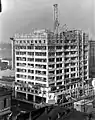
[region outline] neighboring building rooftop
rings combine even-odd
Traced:
[[[85,104],[92,103],[92,101],[90,100],[83,100],[85,99],[75,102],[75,104],[84,105],[85,102]]]
[[[8,70],[4,70],[0,71],[0,77],[2,78],[4,76],[15,76],[15,71],[14,70],[6,69]]]
[[[0,97],[3,96],[7,95],[12,94],[12,91],[9,89],[2,87],[0,87]]]
[[[87,114],[85,113],[80,112],[75,110],[76,109],[71,109],[70,111],[70,109],[58,106],[51,106],[48,108],[49,107],[44,107],[37,110],[32,111],[31,115],[33,119],[38,120],[49,120],[50,117],[50,120],[81,120],[79,119],[84,120],[87,116]],[[20,114],[19,118],[24,118],[30,115],[27,113],[23,114]]]

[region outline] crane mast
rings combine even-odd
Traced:
[[[54,5],[54,33],[57,34],[58,34],[59,21],[58,18],[58,4],[54,4],[53,7]]]

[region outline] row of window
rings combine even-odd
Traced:
[[[62,85],[62,82],[56,82],[57,87],[58,86]],[[49,85],[50,87],[55,86],[55,83],[49,83]]]
[[[46,75],[46,71],[35,70],[35,75],[36,74],[39,74]],[[27,72],[26,69],[17,68],[17,72],[23,72],[23,73]],[[56,74],[61,74],[62,73],[62,69],[58,69],[60,70],[56,70]],[[34,71],[34,70],[28,69],[28,73],[32,73],[33,75]],[[48,72],[51,74],[55,74],[55,70],[51,71]],[[70,71],[70,69],[65,69],[64,71],[65,73]],[[71,71],[75,71],[77,69],[75,68],[71,68]],[[45,67],[47,66],[43,65],[37,65],[36,63],[36,65],[42,67],[40,66]],[[87,74],[87,72],[86,72],[83,74]],[[66,76],[67,76],[67,75],[66,74]]]
[[[64,80],[66,78],[69,78],[70,76],[70,74],[65,74],[64,76]],[[76,75],[76,73],[72,73],[71,76],[72,77],[75,77]]]
[[[20,66],[25,67],[26,65],[26,63],[17,63],[17,66]]]
[[[17,63],[17,66],[25,67],[26,65],[26,63]],[[30,67],[34,67],[34,64],[28,63],[29,68]]]
[[[44,87],[46,87],[46,84],[36,83],[35,81],[35,85],[40,85]],[[22,83],[26,83],[26,81],[18,80],[17,81],[17,82]],[[34,79],[34,76],[28,76],[28,78],[33,79]],[[28,82],[28,84],[33,85],[34,85],[34,82]],[[36,80],[40,78],[42,77],[36,77]],[[46,78],[41,78],[44,79],[46,80]]]
[[[62,80],[62,75],[54,77],[49,77],[49,81],[53,81],[54,83],[56,77],[56,80]]]
[[[46,69],[46,65],[35,64],[36,69],[37,68],[41,68],[39,69],[43,68],[41,69]],[[25,67],[26,65],[26,63],[17,63],[17,66]],[[52,64],[47,67],[50,69],[51,69],[55,68],[55,64]],[[60,64],[56,64],[56,68],[61,68],[62,67],[62,63],[58,63]],[[28,66],[34,68],[34,64],[28,63]]]
[[[46,71],[35,70],[35,73],[35,74],[39,74],[46,75]],[[17,68],[17,72],[20,72],[25,73],[26,71],[26,69]],[[32,73],[33,75],[34,71],[34,70],[32,70],[28,69],[28,73]]]
[[[44,58],[43,59],[37,58],[36,59],[35,57],[35,62],[46,62],[48,60]],[[19,61],[26,61],[26,57],[16,57],[16,60]],[[33,62],[34,60],[34,58],[27,58],[28,61]]]
[[[33,43],[46,43],[46,40],[20,40],[15,42],[19,44],[26,43],[24,44],[28,43],[30,44]]]
[[[30,55],[34,56],[34,52],[21,52],[17,51],[16,54],[17,55],[27,55],[25,54]],[[35,55],[38,56],[46,56],[46,52],[35,52]],[[51,56],[55,56],[55,52],[49,52],[48,55]],[[62,52],[56,52],[56,56],[62,56]]]
[[[59,58],[49,58],[49,62],[55,62],[55,59],[56,59],[56,62],[62,62],[62,57],[59,57]]]
[[[65,57],[64,60],[67,61],[71,61],[78,60],[78,57],[74,57],[68,58],[70,57]]]
[[[35,48],[35,50],[46,50],[46,46],[37,46],[33,47],[35,46],[32,44],[30,45],[26,45],[28,46],[22,45],[16,45],[16,47],[14,48],[19,49],[34,49]],[[48,46],[48,50],[55,50],[55,47],[53,46]],[[62,48],[62,46],[56,46],[56,50],[61,50]]]
[[[46,78],[42,77],[35,77],[35,80],[39,81],[46,82]],[[21,78],[26,79],[26,75],[17,74],[17,76],[16,74],[17,78]],[[28,79],[33,80],[34,80],[34,76],[32,76],[28,75]],[[18,81],[19,81],[19,80],[18,79]],[[20,80],[20,82],[21,82],[21,81]],[[22,82],[23,84],[23,81]],[[25,81],[25,83],[26,83],[26,82]],[[29,84],[30,84],[30,83],[29,82]]]
[[[46,69],[46,65],[35,64],[35,67],[38,68]]]
[[[68,69],[70,68],[68,68],[64,70],[65,73],[68,72],[72,71],[70,72],[75,71],[76,71],[76,68],[74,67],[72,68]],[[77,69],[78,71],[78,68]]]
[[[62,69],[58,69],[60,70],[56,70],[56,74],[62,74]],[[55,74],[55,70],[51,70],[53,71],[49,71],[49,74]]]
[[[44,75],[46,75],[46,71],[35,70],[35,74]]]
[[[35,77],[35,80],[39,81],[46,82],[46,78],[40,77]]]
[[[78,65],[78,63],[70,62],[72,63],[65,63],[64,67],[65,65],[65,67],[69,67],[69,65],[72,66]]]
[[[71,51],[69,52],[67,51],[63,54],[66,55],[71,55],[78,54],[78,52],[76,51]]]

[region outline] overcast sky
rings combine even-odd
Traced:
[[[68,28],[68,29],[75,28],[86,30],[89,30],[94,36],[95,32],[95,27],[94,20],[95,15],[94,14],[95,2],[94,2],[95,0],[0,0],[2,1],[2,5],[3,11],[4,12],[0,13],[0,42],[10,42],[10,37],[12,37],[15,33],[19,32],[20,33],[30,33],[32,29],[33,28],[37,28],[41,29],[42,28],[46,28],[53,29],[53,4],[57,3],[59,8],[59,19],[61,24],[67,24]]]

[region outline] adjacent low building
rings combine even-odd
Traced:
[[[93,108],[93,102],[92,104],[93,100],[90,100],[84,99],[76,102],[74,102],[74,108],[78,111],[83,112],[87,112],[88,108]]]
[[[11,59],[5,58],[0,58],[0,69],[2,70],[11,69],[12,63]]]
[[[0,78],[2,79],[4,77],[14,77],[15,75],[15,71],[13,70],[8,69],[6,70],[0,70]]]
[[[12,91],[2,87],[0,87],[0,120],[5,120],[6,117],[7,119],[7,117],[11,112],[11,101],[12,95]]]

